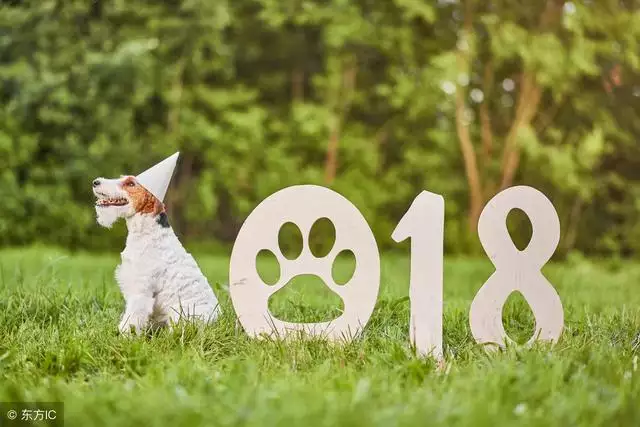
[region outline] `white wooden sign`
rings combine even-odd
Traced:
[[[373,312],[380,284],[380,263],[378,247],[368,224],[356,207],[341,195],[325,187],[302,185],[283,189],[264,200],[249,216],[242,227],[233,248],[230,266],[230,292],[234,308],[241,324],[250,336],[286,336],[302,332],[315,336],[321,335],[333,340],[351,340],[361,332]],[[530,187],[520,186],[507,189],[493,198],[482,212],[478,228],[480,241],[497,270],[480,289],[471,306],[470,321],[473,336],[478,343],[502,346],[509,340],[502,324],[502,308],[508,296],[515,291],[521,292],[531,307],[536,319],[536,332],[528,344],[537,340],[556,342],[563,329],[563,309],[558,294],[540,271],[556,249],[559,239],[560,227],[557,214],[551,202],[540,192]],[[415,200],[391,236],[397,243],[411,238],[410,308],[410,339],[420,354],[441,359],[443,355],[443,270],[444,202],[443,196],[423,191]],[[333,321],[318,323],[290,323],[275,318],[268,309],[269,297],[286,285],[294,276],[314,274],[321,278],[330,289],[342,298],[345,308],[344,313]],[[336,244],[325,258],[316,258],[311,252],[307,241],[313,223],[322,218],[327,218],[335,225]],[[506,216],[514,208],[522,209],[529,217],[533,226],[533,236],[527,248],[521,252],[515,247],[507,231]],[[302,232],[304,243],[301,255],[295,260],[285,259],[278,246],[278,235],[281,227],[288,222],[296,224]],[[332,280],[332,265],[342,250],[351,250],[356,259],[356,270],[351,280],[342,287]],[[273,287],[263,282],[257,271],[257,255],[263,250],[270,250],[280,263],[280,279]]]
[[[550,201],[540,192],[530,187],[519,186],[507,189],[494,197],[485,207],[479,220],[478,231],[481,243],[496,269],[495,273],[487,280],[475,297],[470,310],[470,324],[472,333],[477,342],[483,344],[493,344],[503,346],[506,340],[511,342],[504,329],[502,321],[502,307],[511,293],[518,290],[529,304],[536,319],[536,325],[534,334],[527,344],[531,344],[536,340],[555,341],[560,337],[564,322],[563,308],[558,294],[540,270],[550,259],[557,247],[560,237],[560,223],[555,209]],[[522,252],[516,248],[511,239],[506,224],[507,216],[513,208],[519,208],[527,214],[531,222],[533,231],[529,245]]]
[[[444,223],[444,200],[442,196],[424,191],[417,197],[392,234],[393,241],[400,242],[411,237],[411,254],[409,294],[410,298],[410,322],[409,326],[411,342],[422,355],[430,355],[440,359],[443,355],[443,287]]]
[[[376,302],[380,281],[380,260],[376,241],[368,224],[356,207],[344,197],[335,192],[320,186],[304,185],[286,188],[265,199],[249,216],[240,231],[233,248],[230,263],[230,292],[236,313],[246,332],[251,336],[270,335],[288,336],[292,332],[304,332],[311,335],[322,335],[335,339],[352,339],[359,333],[369,320]],[[329,322],[300,324],[281,321],[273,316],[268,309],[268,298],[298,275],[316,274],[330,289],[341,297],[344,303],[344,313],[336,319]],[[308,244],[310,231],[314,223],[321,218],[328,218],[333,224],[336,231],[335,245],[326,257],[318,258],[313,255]],[[278,236],[281,227],[288,222],[296,224],[303,234],[303,251],[297,259],[291,260],[284,257],[279,247]],[[341,286],[333,282],[331,267],[342,250],[351,250],[356,258],[356,270],[349,282]],[[262,281],[256,267],[258,253],[264,249],[271,251],[276,257],[280,265],[280,277],[276,285],[270,286]]]

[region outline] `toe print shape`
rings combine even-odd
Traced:
[[[316,220],[312,226],[309,235],[309,247],[312,254],[317,258],[323,258],[328,256],[336,241],[336,232],[335,227],[331,221],[327,218],[321,218]]]
[[[332,267],[332,277],[336,285],[342,286],[348,284],[355,272],[356,262],[355,254],[350,250],[343,250],[337,255]]]
[[[280,265],[275,254],[269,250],[264,249],[259,252],[256,258],[256,268],[261,279],[267,285],[272,286],[277,284],[281,276]]]
[[[280,229],[278,235],[278,247],[282,256],[288,260],[294,260],[298,258],[302,252],[303,242],[301,231],[294,223],[286,222]],[[258,274],[265,284],[272,286],[277,284],[281,276],[280,265],[277,257],[270,249],[263,249],[258,252],[256,263]]]
[[[289,260],[295,260],[301,255],[303,248],[303,238],[302,233],[297,225],[291,222],[286,222],[280,229],[278,235],[278,242],[279,248],[284,257]]]
[[[366,324],[374,308],[378,293],[380,277],[380,262],[376,242],[366,221],[354,205],[341,195],[324,187],[305,185],[286,188],[265,199],[249,216],[240,230],[232,252],[230,267],[230,290],[232,301],[240,322],[248,334],[256,337],[265,334],[283,336],[299,332],[336,339],[352,338],[358,334]],[[310,275],[316,276],[343,301],[344,308],[339,316],[328,321],[313,323],[297,323],[284,321],[269,310],[269,301],[274,294],[298,280]],[[287,223],[293,223],[300,229],[303,240],[302,250],[297,258],[290,259],[284,255],[279,241],[282,226]],[[280,266],[280,275],[275,284],[270,285],[259,274],[256,261],[258,253],[265,250],[271,252]],[[320,244],[323,239],[311,234],[322,227],[315,223],[326,218],[332,224],[335,234],[332,244]],[[353,254],[353,269],[345,274],[344,262],[335,260],[349,252]],[[314,298],[305,291],[299,297],[300,301]]]

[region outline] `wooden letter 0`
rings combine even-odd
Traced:
[[[480,241],[496,269],[494,273],[480,289],[471,305],[470,314],[470,324],[472,333],[476,341],[481,344],[496,344],[503,347],[505,339],[511,342],[504,329],[502,322],[502,308],[509,295],[518,290],[528,302],[535,317],[536,325],[534,335],[525,345],[529,345],[538,339],[555,343],[562,333],[564,320],[563,308],[558,294],[551,284],[541,273],[541,269],[550,259],[558,245],[560,236],[560,223],[555,209],[547,197],[536,189],[524,186],[517,186],[505,190],[497,195],[487,204],[480,217],[478,227]],[[507,215],[513,208],[519,208],[527,214],[532,224],[532,236],[528,246],[522,252],[516,248],[511,239],[506,224]]]
[[[233,247],[230,263],[230,292],[234,308],[242,326],[250,336],[273,335],[284,337],[292,333],[302,332],[314,336],[320,335],[332,339],[353,339],[367,323],[372,313],[377,299],[380,281],[380,260],[376,241],[366,221],[357,208],[348,200],[332,190],[320,186],[302,185],[283,189],[265,199],[247,218],[240,231]],[[290,282],[295,276],[315,273],[330,289],[341,297],[344,303],[344,313],[333,321],[317,323],[292,323],[279,320],[270,313],[268,306],[269,297]],[[311,227],[319,218],[327,218],[333,223],[336,231],[335,245],[325,258],[317,258],[312,254],[308,243]],[[304,243],[301,255],[295,260],[286,259],[279,248],[278,237],[280,227],[289,222],[296,224],[302,233]],[[278,282],[272,286],[265,284],[257,273],[256,258],[262,249],[270,250],[278,259],[281,273]],[[356,267],[352,279],[343,286],[337,285],[332,279],[332,266],[340,252],[347,249],[352,251],[356,259]]]

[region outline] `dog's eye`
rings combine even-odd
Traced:
[[[128,181],[126,184],[126,186],[131,187],[135,186],[135,182],[132,181]]]

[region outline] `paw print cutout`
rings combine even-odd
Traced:
[[[313,336],[323,336],[333,340],[351,339],[358,335],[371,316],[377,299],[380,281],[380,260],[376,241],[365,219],[356,207],[340,194],[321,186],[303,185],[290,187],[277,192],[266,199],[251,213],[241,228],[233,248],[230,265],[230,293],[238,319],[247,333],[254,337],[274,335],[285,337],[293,333],[303,332]],[[327,287],[341,298],[344,304],[343,314],[331,321],[314,323],[295,323],[283,321],[273,316],[268,307],[269,298],[289,283],[294,278],[303,275],[317,275]],[[335,229],[335,243],[325,256],[312,250],[309,239],[314,224],[321,218],[329,218]],[[286,223],[293,223],[298,227],[303,239],[302,249],[299,255],[286,257],[279,246],[279,233]],[[261,278],[257,268],[257,255],[267,250],[277,259],[280,269],[279,279],[269,284]],[[336,258],[345,251],[352,253],[355,258],[355,270],[348,281],[334,280],[333,267]]]
[[[334,319],[343,312],[344,302],[340,296],[331,289],[337,286],[343,286],[349,283],[355,271],[355,256],[349,248],[338,251],[332,251],[335,244],[335,227],[328,218],[319,218],[312,226],[308,236],[304,236],[296,224],[289,222],[281,227],[279,233],[279,256],[266,249],[260,251],[257,259],[258,273],[264,283],[268,285],[280,285],[279,290],[270,296],[269,307],[274,317],[287,321],[310,321],[315,322]],[[302,251],[306,246],[310,249],[304,253],[321,261],[315,266],[321,266],[323,271],[311,271],[289,277],[281,274],[280,268],[281,262],[285,271],[291,271],[296,267],[290,268],[284,264],[301,262]],[[291,295],[295,295],[298,302],[301,296],[305,303],[298,305],[295,313],[291,313]],[[288,295],[288,302],[284,305],[282,298]],[[330,277],[330,281],[322,280],[321,275]],[[305,289],[301,292],[300,285],[304,285]],[[343,262],[351,260],[351,264]],[[280,310],[286,307],[286,311]]]

